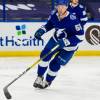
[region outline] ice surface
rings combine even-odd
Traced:
[[[8,88],[12,96],[12,100],[100,100],[100,57],[74,57],[69,63],[60,70],[56,79],[53,83],[48,89],[42,90],[38,89],[34,89],[32,85],[36,77],[36,66],[26,74],[18,80]],[[36,57],[26,57],[4,58],[1,57],[0,60],[0,100],[6,100],[6,99],[3,93],[3,87],[9,83],[10,82],[27,68],[33,64],[38,58]]]

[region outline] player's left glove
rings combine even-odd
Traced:
[[[46,31],[41,28],[37,30],[34,36],[36,39],[41,40],[42,38],[41,37],[45,32]]]

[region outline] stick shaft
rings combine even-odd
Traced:
[[[58,45],[56,46],[49,52],[41,58],[39,59],[32,65],[20,74],[17,76],[19,77],[17,77],[9,83],[6,87],[7,88],[13,83],[17,80],[22,76],[25,74],[32,68],[37,64],[43,59],[47,57],[50,53],[58,48]]]

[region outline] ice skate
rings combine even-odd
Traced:
[[[51,82],[43,81],[38,85],[38,88],[43,89],[44,89],[50,86],[51,84]]]
[[[35,81],[33,85],[36,89],[40,83],[41,84],[43,81],[43,77],[38,76]]]

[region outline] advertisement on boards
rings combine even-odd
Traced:
[[[43,49],[43,48],[46,44],[51,36],[52,36],[54,31],[53,30],[49,32],[43,36],[43,40],[37,40],[34,38],[34,34],[38,28],[40,28],[43,24],[44,26],[45,22],[16,22],[2,23],[1,21],[0,28],[0,50],[3,51],[25,51],[29,50],[27,51],[39,50]],[[87,23],[85,26],[85,33],[84,38],[85,38],[83,42],[80,45],[79,50],[100,50],[100,23]]]

